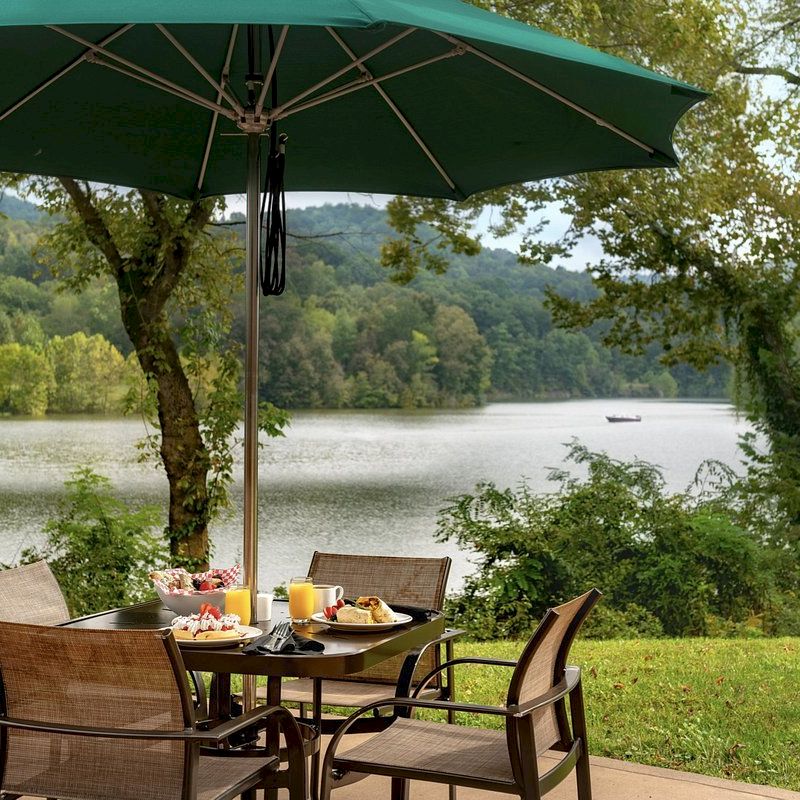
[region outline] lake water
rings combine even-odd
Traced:
[[[411,555],[451,555],[455,561],[450,586],[456,586],[470,569],[467,555],[434,540],[436,513],[453,494],[471,491],[478,481],[491,480],[501,487],[516,485],[524,476],[535,489],[547,490],[549,468],[563,465],[566,443],[574,436],[590,448],[621,459],[639,457],[662,466],[671,489],[686,489],[703,459],[713,458],[738,467],[737,437],[748,428],[728,404],[684,401],[589,400],[545,403],[495,404],[479,409],[428,412],[368,411],[296,412],[286,438],[267,442],[260,455],[260,585],[270,588],[296,574],[303,574],[314,550]],[[0,419],[0,561],[12,561],[22,547],[41,540],[42,525],[54,513],[63,494],[63,483],[73,469],[87,464],[111,479],[120,497],[135,502],[166,503],[166,479],[157,467],[138,463],[135,443],[145,432],[140,420],[72,417],[38,420]],[[241,557],[241,472],[239,468],[233,493],[234,511],[213,524],[214,564],[225,565]],[[608,413],[638,413],[644,418],[640,424],[609,424],[603,416]]]

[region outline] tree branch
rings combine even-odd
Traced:
[[[140,189],[139,192],[143,202],[143,206],[147,214],[160,233],[162,239],[168,238],[171,232],[171,228],[167,219],[163,211],[164,199],[163,195],[149,190]]]
[[[788,83],[793,85],[800,86],[800,75],[794,73],[785,68],[781,67],[753,66],[751,67],[740,64],[734,64],[734,71],[740,74],[747,75],[772,76],[781,77]]]
[[[124,271],[125,261],[118,249],[111,233],[91,199],[90,190],[81,188],[75,179],[67,177],[59,177],[59,181],[70,197],[76,211],[85,224],[87,235],[91,243],[101,251],[114,271],[119,275]]]

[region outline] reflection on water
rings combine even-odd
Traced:
[[[702,460],[712,458],[738,466],[736,439],[748,427],[727,404],[630,400],[595,400],[526,404],[495,404],[477,410],[429,412],[369,411],[297,412],[285,439],[270,440],[261,452],[259,515],[261,586],[269,587],[305,570],[314,549],[405,555],[453,555],[452,586],[470,569],[465,555],[434,540],[436,513],[451,495],[472,490],[477,481],[490,480],[503,487],[516,484],[524,475],[536,489],[546,489],[548,468],[563,465],[564,443],[575,437],[592,449],[605,450],[618,459],[639,457],[662,465],[671,489],[685,489]],[[129,501],[165,504],[167,495],[164,474],[152,465],[139,464],[134,444],[144,433],[141,421],[80,418],[36,420],[0,419],[0,561],[11,561],[22,546],[40,539],[43,523],[52,515],[63,492],[63,481],[75,467],[88,465],[111,478],[119,494]],[[239,463],[231,513],[213,525],[214,561],[222,565],[241,556],[241,467]],[[642,423],[608,424],[605,413],[642,413]]]

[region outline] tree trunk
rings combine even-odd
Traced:
[[[90,185],[63,176],[59,179],[83,224],[86,237],[102,253],[117,284],[122,320],[145,376],[156,384],[161,440],[160,454],[170,484],[168,534],[173,563],[195,570],[207,570],[209,503],[207,485],[210,458],[202,437],[193,396],[176,347],[170,335],[166,311],[168,300],[177,286],[191,255],[193,238],[200,234],[210,219],[214,202],[199,200],[191,204],[185,217],[177,224],[165,213],[165,197],[145,190],[140,191],[143,210],[149,221],[152,235],[139,242],[140,250],[137,255],[124,255],[95,204]]]
[[[168,532],[173,563],[198,571],[208,569],[208,510],[207,477],[210,461],[202,436],[191,390],[174,343],[169,335],[167,321],[162,310],[152,315],[148,303],[135,301],[140,292],[131,291],[131,283],[139,283],[135,270],[129,270],[117,278],[123,324],[135,348],[139,363],[145,375],[156,384],[161,438],[160,454],[170,484]]]

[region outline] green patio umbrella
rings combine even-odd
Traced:
[[[257,390],[259,283],[268,294],[283,290],[281,190],[346,190],[460,199],[491,187],[592,170],[676,165],[671,135],[681,115],[705,95],[694,87],[455,0],[225,0],[4,0],[0,7],[0,170],[66,176],[157,190],[182,198],[247,191],[247,320],[245,436],[244,557],[246,583],[257,587]],[[262,253],[261,225],[266,224],[267,253]]]

